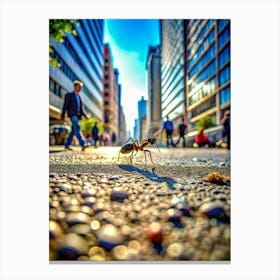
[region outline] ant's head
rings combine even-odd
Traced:
[[[148,142],[152,145],[156,144],[157,139],[154,137],[150,138],[148,138]]]
[[[152,137],[147,139],[150,144],[152,145],[156,144],[156,145],[159,151],[159,149],[157,143],[157,138],[156,137]]]

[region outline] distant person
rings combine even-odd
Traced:
[[[208,137],[208,134],[204,132],[203,128],[202,130],[199,131],[195,138],[195,143],[200,147],[202,147],[208,145],[208,147],[211,147],[212,146],[210,141]]]
[[[185,137],[186,131],[186,125],[184,121],[184,117],[182,117],[182,122],[179,126],[179,137],[176,144],[177,146],[182,138],[183,140],[183,147],[186,147]]]
[[[105,146],[109,146],[110,144],[110,136],[108,132],[106,131],[104,131],[103,134],[103,140],[102,138],[104,145]]]
[[[92,145],[96,146],[94,147],[97,148],[97,141],[99,141],[98,130],[98,122],[95,122],[95,123],[92,130]]]
[[[89,119],[89,116],[85,114],[83,107],[83,103],[81,98],[80,95],[79,95],[83,86],[83,83],[77,80],[75,81],[74,82],[74,91],[66,94],[63,107],[61,116],[61,120],[65,120],[65,113],[67,112],[68,117],[71,119],[72,125],[72,129],[64,145],[66,150],[71,150],[73,149],[69,147],[71,144],[74,136],[76,136],[83,151],[88,147],[90,146],[86,144],[86,143],[81,133],[80,128],[79,121],[83,115],[86,119]]]
[[[223,137],[225,137],[227,141],[227,149],[230,149],[230,133],[231,129],[230,122],[230,111],[226,111],[224,115],[224,117],[222,121],[223,127]]]
[[[114,132],[112,133],[111,142],[113,146],[115,146],[116,140],[116,136]]]
[[[174,145],[172,137],[173,131],[173,122],[169,120],[169,118],[167,115],[166,120],[164,123],[163,130],[167,131],[166,132],[166,143],[167,147],[169,147],[169,143],[174,147],[175,147],[175,143]]]

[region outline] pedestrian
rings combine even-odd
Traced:
[[[204,132],[204,129],[201,129],[198,133],[195,138],[195,143],[198,147],[202,147],[208,145],[208,147],[212,147],[212,145],[208,137],[208,134]]]
[[[113,146],[115,146],[116,138],[116,136],[114,132],[113,131],[111,139],[112,145]]]
[[[223,127],[223,137],[225,137],[227,142],[227,149],[230,149],[230,129],[231,131],[230,122],[230,112],[229,110],[225,112],[224,117],[222,121]]]
[[[96,146],[94,147],[97,148],[97,141],[99,141],[98,130],[98,122],[95,122],[95,123],[92,130],[92,145]]]
[[[167,131],[166,132],[166,143],[168,148],[169,146],[169,141],[173,147],[175,147],[175,143],[174,145],[172,137],[173,131],[173,122],[169,120],[169,115],[168,117],[167,115],[166,120],[164,123],[163,130]]]
[[[175,143],[176,147],[179,143],[182,137],[183,141],[183,147],[186,147],[185,135],[186,133],[186,125],[184,121],[184,117],[182,115],[182,122],[179,126],[179,137],[176,144]]]
[[[104,146],[109,146],[110,144],[110,136],[108,132],[106,131],[104,131],[103,134],[103,140]]]
[[[76,136],[83,151],[89,146],[85,141],[81,133],[80,128],[79,121],[83,115],[86,119],[89,119],[89,116],[84,112],[82,98],[81,100],[80,94],[83,84],[81,81],[76,80],[75,82],[74,80],[74,91],[66,94],[64,102],[61,116],[61,120],[65,121],[65,113],[67,112],[68,117],[71,119],[72,125],[72,129],[64,145],[66,150],[72,150],[70,146],[73,140],[73,137]]]

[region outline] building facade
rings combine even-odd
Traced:
[[[147,62],[146,67],[148,75],[148,89],[147,112],[147,135],[152,136],[160,130],[161,122],[161,90],[160,85],[161,87],[160,66],[160,46],[152,47],[152,45],[149,49]]]
[[[65,94],[73,91],[73,80],[81,80],[84,84],[81,94],[86,113],[91,117],[95,118],[99,121],[103,121],[103,85],[102,81],[103,73],[103,24],[103,20],[87,20],[83,19],[73,24],[73,28],[77,31],[77,36],[70,34],[66,36],[63,43],[52,41],[54,52],[50,55],[57,60],[60,65],[59,67],[49,66],[49,114],[50,124],[59,123]]]
[[[137,135],[138,137],[134,140],[138,139],[136,140],[142,141],[148,135],[142,133],[147,131],[146,130],[146,128],[144,131],[143,126],[144,125],[142,120],[144,120],[146,122],[146,118],[142,118],[147,115],[147,99],[146,101],[142,95],[141,101],[140,99],[138,102],[138,128]],[[146,127],[146,123],[145,124],[145,129]]]
[[[175,19],[165,19],[160,21],[161,47],[161,113],[163,121],[168,116],[174,123],[175,126],[179,125],[181,120],[181,116],[185,116],[186,110],[186,89],[185,84],[186,74],[185,63],[186,59],[185,54],[185,20]]]
[[[215,123],[219,125],[225,111],[230,109],[230,20],[224,19],[219,20],[205,19],[197,20],[194,19],[190,20],[186,20],[186,47],[185,45],[187,60],[186,87],[187,113],[188,119],[188,132],[196,131],[198,120],[205,116],[210,116]]]
[[[119,76],[118,70],[113,68],[113,59],[109,44],[104,44],[104,75],[103,79],[104,87],[104,91],[103,95],[104,99],[104,130],[109,133],[110,137],[114,132],[118,144],[119,139],[119,95],[118,74]]]

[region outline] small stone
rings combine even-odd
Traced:
[[[50,238],[57,238],[62,236],[63,235],[63,231],[59,224],[56,222],[51,220],[50,222],[49,220],[49,234]]]
[[[87,235],[85,234],[89,233],[90,229],[90,226],[87,224],[77,224],[73,226],[70,229],[71,232],[81,235]]]
[[[116,201],[122,203],[125,199],[129,199],[127,198],[129,197],[127,193],[123,191],[112,191],[111,195],[110,196],[111,201]]]
[[[105,252],[103,248],[96,246],[92,246],[94,247],[90,248],[89,253],[88,253],[90,257],[90,260],[95,261],[104,261],[106,260],[106,256]]]
[[[66,222],[71,226],[77,224],[89,224],[91,220],[89,215],[86,214],[82,212],[69,212],[71,213],[67,213],[66,218]]]
[[[168,219],[168,221],[172,222],[175,226],[179,228],[182,227],[181,222],[182,212],[177,209],[172,208],[170,209],[169,209],[167,213]]]
[[[96,198],[94,197],[85,197],[83,204],[84,205],[90,207],[92,207],[96,202]]]
[[[114,258],[114,259],[119,260],[125,260],[127,259],[129,255],[129,251],[127,247],[128,246],[121,245],[114,247],[112,250],[112,254]]]
[[[109,251],[114,247],[119,245],[123,242],[124,238],[124,237],[120,231],[117,227],[111,224],[105,224],[96,232],[99,243],[99,245]]]
[[[63,243],[60,247],[58,251],[58,259],[61,260],[77,260],[78,258],[79,257],[83,255],[87,255],[88,251],[88,245],[86,241],[82,237],[77,234],[73,233],[68,233],[65,238]]]
[[[92,189],[87,189],[89,190],[84,190],[81,192],[81,196],[84,198],[89,197],[95,197],[96,195],[96,190]]]
[[[115,175],[114,175],[110,177],[109,180],[119,180],[119,177]]]
[[[203,214],[207,216],[209,218],[223,219],[226,217],[226,213],[223,207],[220,205],[214,202],[206,202],[208,203],[204,203],[199,207],[199,211]]]
[[[172,258],[173,259],[179,259],[182,254],[184,250],[184,247],[182,243],[177,242],[175,243],[170,244],[167,248],[167,252],[168,256]]]
[[[224,167],[226,165],[225,162],[220,162],[219,167]]]
[[[153,223],[149,225],[147,232],[147,235],[150,240],[154,243],[161,243],[163,240],[163,232],[161,224],[157,222],[153,222]]]

